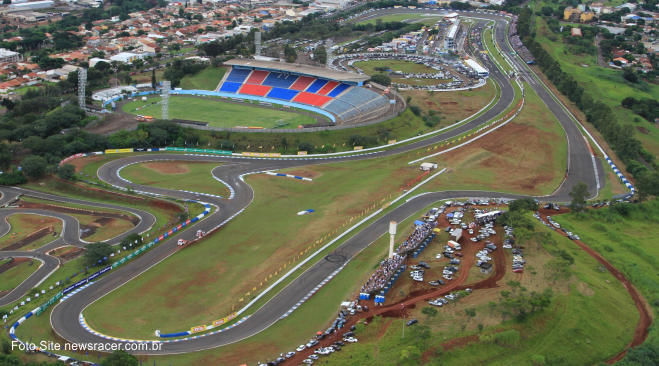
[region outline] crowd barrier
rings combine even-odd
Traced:
[[[629,190],[630,188],[630,194],[627,196],[633,196],[635,193],[635,188],[624,176],[613,162],[609,157],[605,155],[605,158],[607,162],[622,182]]]
[[[299,176],[292,175],[288,174],[278,173],[270,172],[266,172],[266,174],[274,176],[281,176],[293,178],[308,181],[312,181],[312,179]]]

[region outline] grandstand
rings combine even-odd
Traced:
[[[223,93],[256,96],[263,101],[273,103],[285,103],[292,106],[296,104],[312,106],[321,109],[338,117],[336,122],[345,123],[354,123],[380,117],[388,112],[391,104],[388,97],[363,87],[369,78],[368,76],[308,66],[247,59],[235,59],[225,62],[231,69],[225,75],[215,91]]]

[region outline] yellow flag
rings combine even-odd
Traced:
[[[263,282],[261,282],[259,286],[262,286],[263,284]]]
[[[271,149],[274,149],[275,147],[273,145]]]
[[[255,286],[252,291],[256,291],[257,288]]]
[[[243,298],[242,298],[238,301],[241,302],[243,301]]]
[[[262,147],[262,146],[263,145],[259,146],[259,149],[263,148]]]
[[[333,144],[333,147],[337,146],[335,145],[337,144]]]
[[[345,146],[345,143],[343,143],[343,146]]]
[[[246,296],[250,296],[250,292],[246,293],[245,297]]]
[[[301,255],[305,254],[301,251],[300,254]]]
[[[250,148],[251,144],[250,146],[249,144],[247,148]]]
[[[323,148],[324,148],[324,144],[320,147]]]
[[[286,264],[284,264],[283,268],[286,268]],[[289,262],[290,264],[290,261]]]

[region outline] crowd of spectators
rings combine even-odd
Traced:
[[[516,25],[518,18],[518,16],[514,16],[511,23],[509,27],[509,38],[514,50],[521,56],[524,61],[529,62],[534,61],[534,57],[530,52],[523,44],[520,38],[517,34],[517,30]]]
[[[416,226],[414,231],[396,250],[396,252],[391,259],[386,259],[382,261],[380,265],[365,284],[361,287],[361,292],[373,292],[381,289],[386,285],[390,278],[400,266],[406,257],[406,253],[416,248],[431,232],[435,225],[431,223],[424,223],[424,224]]]
[[[380,265],[361,289],[361,292],[372,292],[383,288],[390,278],[396,271],[400,266],[405,258],[405,256],[396,254],[390,259],[386,259],[382,261]]]

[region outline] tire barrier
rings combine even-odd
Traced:
[[[312,181],[312,179],[298,176],[287,174],[278,173],[270,172],[266,172],[266,174],[274,176],[281,176],[293,178],[308,181]]]
[[[629,189],[630,189],[630,194],[627,196],[633,196],[635,193],[635,188],[624,176],[613,162],[609,157],[605,155],[605,158],[607,162],[619,178],[624,185]]]

